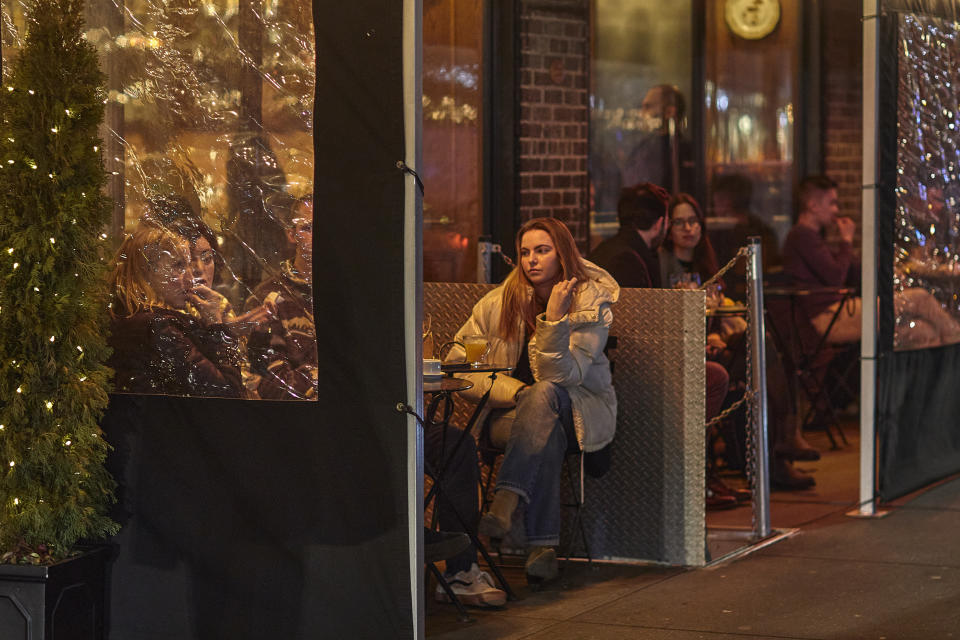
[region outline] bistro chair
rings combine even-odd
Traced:
[[[785,286],[769,281],[764,287],[765,315],[774,345],[784,364],[793,387],[793,403],[797,405],[798,395],[802,393],[808,405],[801,421],[805,429],[822,429],[826,433],[834,450],[839,447],[835,433],[845,446],[848,442],[840,426],[832,393],[838,387],[850,395],[848,380],[856,361],[841,357],[854,344],[838,345],[828,343],[827,338],[853,289],[844,287],[823,287]],[[804,306],[803,299],[809,295],[841,294],[842,302],[823,336],[818,332]],[[828,379],[832,381],[832,387],[827,384]]]

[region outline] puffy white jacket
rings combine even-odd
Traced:
[[[616,419],[616,398],[612,383],[609,363],[603,351],[612,321],[610,306],[618,300],[620,286],[606,271],[584,259],[588,280],[578,285],[568,314],[554,322],[547,321],[544,313],[537,317],[535,332],[529,343],[530,367],[535,380],[553,382],[565,388],[571,397],[574,424],[578,441],[585,452],[597,451],[607,445],[614,438]],[[503,285],[486,294],[474,307],[470,317],[457,333],[456,341],[468,335],[484,335],[490,344],[487,363],[515,367],[522,350],[523,328],[521,319],[509,340],[501,338],[499,325],[502,305]],[[509,408],[514,406],[516,393],[524,383],[507,375],[498,373],[486,407],[493,408]],[[491,385],[490,373],[460,374],[475,385],[463,395],[476,403]],[[463,361],[466,355],[458,344],[447,355],[447,362]]]

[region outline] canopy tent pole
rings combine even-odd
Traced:
[[[862,296],[863,303],[861,347],[860,430],[860,477],[859,506],[847,515],[865,517],[884,515],[877,512],[875,502],[876,446],[876,381],[878,302],[877,271],[877,203],[878,179],[877,170],[879,85],[878,81],[879,53],[880,0],[863,0],[863,49],[862,80],[863,87],[862,126]]]
[[[404,330],[407,388],[407,405],[414,408],[418,415],[423,415],[422,366],[423,287],[422,282],[422,194],[419,190],[418,181],[422,155],[421,134],[422,117],[421,113],[422,21],[422,0],[403,0],[403,84],[405,164],[405,184],[403,232],[404,260]],[[414,640],[425,637],[425,597],[423,591],[423,435],[413,415],[407,415],[408,443],[407,449],[410,586]]]

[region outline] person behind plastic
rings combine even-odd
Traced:
[[[163,394],[185,396],[241,397],[243,393],[240,374],[238,341],[225,322],[220,306],[209,302],[195,284],[190,266],[190,247],[187,239],[148,221],[141,221],[134,233],[126,238],[118,250],[110,280],[113,297],[110,305],[112,354],[108,363],[115,371],[116,389],[122,392]],[[187,312],[188,303],[199,310],[199,318]]]
[[[246,300],[245,308],[250,311],[267,304],[275,310],[266,326],[257,326],[249,337],[248,348],[252,371],[261,377],[257,392],[262,399],[283,399],[316,400],[318,359],[314,318],[312,282],[312,246],[313,198],[311,194],[300,198],[284,211],[283,220],[287,240],[294,250],[294,259],[282,262],[280,271],[261,283]]]
[[[511,530],[513,514],[520,501],[525,504],[525,526],[528,549],[525,568],[528,578],[548,580],[559,575],[555,546],[559,544],[561,467],[567,453],[599,451],[613,440],[616,422],[616,401],[609,364],[604,351],[612,318],[611,306],[619,297],[619,286],[607,272],[582,258],[566,225],[552,218],[537,218],[524,223],[515,237],[518,263],[501,285],[484,296],[474,307],[471,316],[456,334],[458,342],[468,335],[482,335],[489,343],[488,362],[514,367],[512,375],[498,374],[492,384],[488,374],[466,374],[475,384],[468,393],[476,400],[490,388],[489,404],[510,426],[492,505],[480,521],[479,533],[501,539]],[[465,357],[462,347],[455,346],[447,360]]]
[[[188,300],[184,308],[186,312],[198,318],[203,318],[207,307],[213,307],[219,312],[223,322],[239,340],[240,365],[246,398],[257,399],[260,376],[251,373],[247,353],[247,337],[256,327],[265,327],[276,308],[269,302],[252,308],[240,316],[236,315],[229,300],[218,291],[219,275],[227,266],[216,248],[219,244],[213,231],[183,196],[172,194],[160,194],[149,199],[145,219],[184,238],[189,242],[193,290],[199,302],[195,304]]]

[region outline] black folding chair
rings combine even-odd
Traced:
[[[845,446],[848,442],[841,428],[830,390],[824,383],[828,369],[840,353],[849,347],[831,345],[828,341],[829,334],[844,308],[844,303],[854,292],[853,288],[835,287],[764,286],[765,314],[774,345],[782,360],[792,383],[795,408],[797,404],[798,389],[807,398],[808,406],[801,423],[805,428],[822,428],[827,435],[833,449],[839,448],[834,434],[834,430]],[[823,335],[817,331],[803,304],[803,297],[825,294],[841,295],[841,303]],[[849,360],[843,370],[833,377],[838,384],[843,384],[853,367]]]

